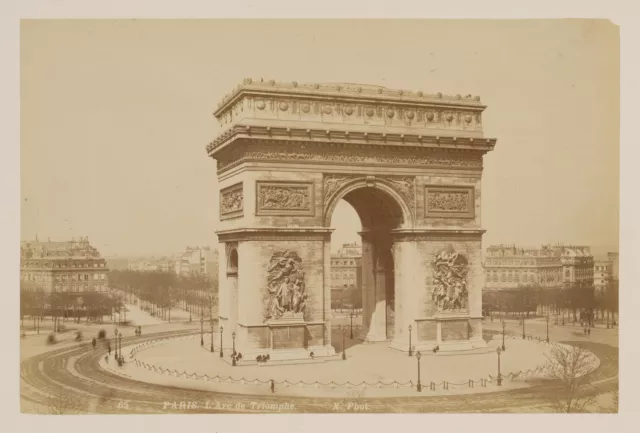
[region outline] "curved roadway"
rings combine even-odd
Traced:
[[[531,387],[500,392],[443,396],[418,395],[411,397],[365,398],[355,396],[351,398],[321,398],[278,396],[277,391],[273,394],[262,396],[220,393],[151,384],[114,374],[101,368],[98,361],[107,353],[104,348],[93,349],[88,343],[82,343],[33,356],[21,362],[21,396],[23,403],[22,412],[101,413],[177,413],[286,412],[323,413],[341,411],[396,413],[403,412],[459,413],[464,412],[525,412],[550,411],[550,403],[557,387],[548,381],[531,380]],[[602,363],[591,375],[591,384],[585,392],[593,395],[616,390],[618,386],[618,349],[605,344],[580,341],[584,347],[597,355]],[[154,333],[139,337],[124,338],[124,344],[134,341],[138,343],[162,337],[196,334],[192,329]]]

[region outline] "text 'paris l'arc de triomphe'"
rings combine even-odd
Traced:
[[[247,79],[222,100],[214,114],[224,130],[207,148],[208,155],[216,160],[219,183],[219,221],[217,234],[220,243],[219,314],[224,348],[231,348],[234,331],[236,349],[245,357],[269,353],[271,359],[298,359],[334,355],[331,339],[330,264],[331,217],[337,203],[343,199],[352,205],[362,222],[363,322],[365,341],[388,341],[391,348],[408,351],[410,339],[416,350],[428,350],[438,345],[441,351],[474,349],[485,345],[482,336],[482,300],[481,227],[480,216],[483,155],[493,149],[497,140],[483,137],[482,114],[485,108],[478,97],[411,92],[357,84],[301,84]]]

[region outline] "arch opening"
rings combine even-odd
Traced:
[[[238,291],[239,283],[238,279],[239,275],[238,269],[239,267],[239,260],[237,248],[238,247],[234,246],[229,249],[227,264],[227,286],[229,289],[228,307],[229,315],[229,324],[230,324],[233,332],[237,329],[238,318],[239,314],[239,295]],[[225,345],[228,347],[229,337],[227,335]],[[231,334],[231,332],[226,334]]]
[[[386,341],[394,338],[395,298],[395,266],[392,251],[392,230],[400,228],[406,223],[405,210],[397,198],[382,189],[363,186],[345,192],[330,210],[330,225],[334,230],[331,241],[331,300],[336,322],[350,325],[351,319],[350,315],[354,312],[354,340]]]

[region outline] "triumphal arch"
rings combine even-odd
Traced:
[[[363,340],[374,342],[388,341],[391,348],[403,351],[413,350],[469,350],[485,346],[482,336],[482,304],[481,223],[480,219],[483,155],[492,150],[497,140],[483,137],[482,116],[485,107],[476,96],[430,94],[354,84],[302,84],[247,79],[224,98],[214,114],[223,130],[207,147],[208,155],[216,160],[219,183],[219,225],[220,276],[219,311],[224,349],[234,346],[244,357],[269,353],[271,359],[297,359],[334,355],[331,342],[330,249],[332,213],[340,199],[351,204],[361,219],[363,255]]]

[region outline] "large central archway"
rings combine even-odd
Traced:
[[[380,341],[391,340],[395,334],[395,270],[393,256],[393,230],[400,229],[407,223],[411,225],[411,216],[405,213],[408,207],[401,197],[384,183],[375,183],[371,179],[362,178],[346,182],[334,195],[328,204],[326,221],[333,222],[332,215],[338,202],[342,200],[351,205],[359,217],[361,225],[360,235],[362,248],[362,277],[361,281],[363,337],[365,341]]]
[[[337,203],[344,200],[354,208],[362,223],[363,267],[363,313],[366,340],[375,341],[391,340],[390,347],[400,350],[468,350],[482,345],[482,284],[480,200],[483,155],[493,149],[496,140],[482,137],[482,113],[486,107],[477,98],[392,90],[379,87],[347,85],[305,85],[247,80],[223,100],[214,114],[223,130],[207,148],[208,155],[217,160],[220,214],[217,230],[221,263],[234,253],[242,266],[237,279],[220,276],[220,321],[235,332],[237,349],[245,356],[269,353],[272,359],[294,359],[334,355],[331,339],[331,219]]]

